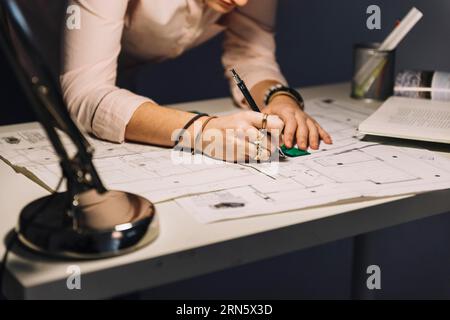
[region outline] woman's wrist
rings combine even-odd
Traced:
[[[125,135],[126,140],[161,146],[172,147],[176,139],[176,135],[179,131],[195,114],[179,110],[168,108],[152,103],[144,103],[136,109],[126,128]]]
[[[287,101],[292,101],[302,110],[304,110],[304,100],[300,93],[296,90],[290,87],[278,84],[268,89],[265,95],[264,101],[264,105],[268,105],[272,103],[272,102],[276,100],[278,101],[282,100]],[[280,99],[280,97],[286,97],[290,99],[283,98],[285,99]]]
[[[204,122],[208,119],[208,115],[205,114],[196,119],[192,124],[183,131],[179,131],[184,129],[177,129],[178,133],[178,135],[182,134],[182,138],[177,145],[183,148],[193,149],[195,144],[195,140],[199,132],[200,132]]]
[[[263,112],[271,114],[274,110],[274,108],[278,109],[279,107],[283,107],[289,106],[297,108],[298,104],[295,99],[287,95],[279,95],[275,97],[274,97],[268,105],[264,106],[261,110]]]
[[[218,117],[216,116],[208,116],[203,122],[200,131],[196,133],[193,147],[191,149],[193,155],[197,150],[200,150],[203,155],[204,142],[203,139],[203,133],[206,132],[208,124],[212,121]]]
[[[277,103],[293,103],[298,104],[296,99],[293,97],[287,94],[284,94],[280,93],[272,98],[270,102]]]

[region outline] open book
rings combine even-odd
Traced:
[[[375,112],[367,119],[360,124],[358,130],[362,134],[408,139],[444,143],[450,144],[450,102],[446,102],[398,97],[391,97]]]

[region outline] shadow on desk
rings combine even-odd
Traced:
[[[34,271],[32,262],[45,262],[43,261],[49,262],[56,261],[54,262],[61,261],[56,258],[51,258],[53,257],[38,254],[34,252],[22,245],[20,241],[17,238],[11,248],[10,252],[24,260],[24,264],[19,261],[15,260],[14,261],[8,260],[8,267],[16,270],[20,272],[32,272]],[[7,247],[15,232],[12,229],[3,240],[5,247]]]
[[[399,147],[419,148],[437,152],[441,152],[450,153],[450,144],[439,143],[402,139],[366,135],[362,141],[379,143],[385,145],[389,145]]]
[[[16,270],[18,272],[27,273],[31,273],[35,271],[35,268],[33,268],[33,264],[27,262],[30,261],[35,261],[38,259],[41,261],[46,258],[38,257],[27,249],[22,246],[16,237],[17,235],[14,230],[9,231],[3,240],[5,248],[10,248],[8,256],[9,258],[11,254],[13,254],[25,259],[26,262],[21,262],[17,260],[11,261],[8,257],[7,264],[8,268]],[[8,287],[17,286],[17,280],[8,270],[4,270],[2,275],[3,277],[0,282],[0,300],[4,300],[5,298],[3,295],[2,289]],[[3,259],[1,263],[4,263]],[[1,258],[5,258],[4,256]]]

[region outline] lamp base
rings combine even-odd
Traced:
[[[17,229],[18,238],[21,243],[32,250],[51,256],[78,259],[98,259],[116,256],[131,252],[147,245],[156,239],[159,233],[159,224],[153,204],[145,198],[129,193],[113,191],[115,198],[118,194],[123,205],[115,206],[109,201],[106,212],[98,212],[106,217],[123,216],[124,207],[128,210],[128,215],[135,217],[132,221],[114,225],[113,227],[96,229],[80,226],[77,218],[85,216],[83,206],[74,205],[74,199],[67,192],[54,194],[34,201],[26,206],[21,212]]]

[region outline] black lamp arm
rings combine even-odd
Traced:
[[[69,191],[74,194],[91,189],[95,189],[102,194],[106,190],[92,162],[94,149],[77,127],[71,118],[56,84],[39,51],[33,42],[34,38],[20,10],[13,0],[0,0],[0,37],[1,47],[24,92],[31,107],[44,129],[60,160],[63,173],[67,179]],[[16,60],[17,53],[10,33],[11,27],[14,31],[27,54],[27,56],[35,67],[35,74],[30,77],[23,66]],[[66,133],[74,144],[77,151],[73,157],[69,157],[66,149],[59,136],[56,128],[60,129]]]

